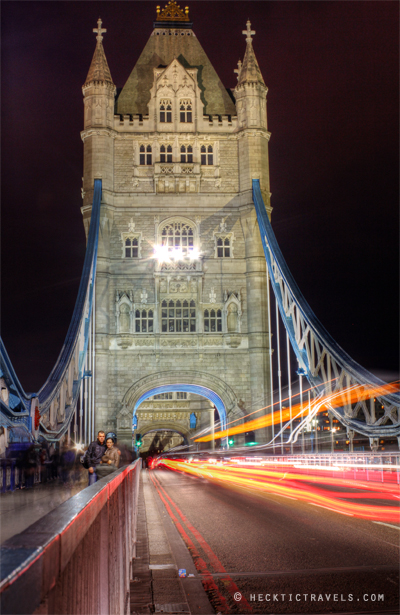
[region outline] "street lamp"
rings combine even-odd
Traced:
[[[331,430],[331,451],[333,454],[334,450],[334,443],[335,431],[339,430],[337,429],[339,428],[332,427]]]

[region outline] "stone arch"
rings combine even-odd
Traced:
[[[176,432],[189,442],[190,440],[190,431],[187,429],[180,423],[158,421],[156,422],[146,423],[140,430],[142,437],[148,433],[152,432],[161,431],[169,431]]]
[[[153,395],[164,392],[175,391],[182,391],[193,392],[208,398],[216,407],[219,413],[223,429],[225,425],[227,414],[235,414],[240,417],[243,414],[238,405],[238,400],[236,395],[232,388],[225,382],[216,376],[202,372],[188,370],[179,372],[171,371],[161,371],[147,376],[138,381],[129,388],[124,397],[122,402],[125,407],[131,409],[133,416],[142,401]]]

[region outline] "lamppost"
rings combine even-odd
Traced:
[[[337,429],[339,428],[332,427],[331,430],[331,452],[334,453],[334,447],[335,439],[334,441],[335,435],[335,431],[339,430]]]

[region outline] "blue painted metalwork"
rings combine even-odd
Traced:
[[[9,405],[0,400],[0,422],[3,418],[15,425],[22,425],[31,432],[32,428],[30,412],[31,399],[38,396],[41,416],[48,410],[52,402],[58,395],[63,384],[67,385],[68,371],[74,358],[79,344],[79,360],[75,370],[77,374],[72,387],[72,398],[65,408],[65,418],[60,427],[55,431],[51,431],[41,424],[41,434],[48,440],[55,441],[60,439],[66,432],[73,415],[78,398],[82,378],[92,376],[84,371],[85,360],[88,348],[90,331],[90,321],[92,313],[94,285],[96,270],[102,187],[101,179],[95,179],[90,225],[87,246],[81,279],[76,302],[70,325],[60,354],[48,378],[38,394],[26,394],[17,377],[2,341],[0,339],[0,352],[1,370],[9,391]]]
[[[317,318],[303,296],[290,271],[282,254],[270,223],[261,192],[259,180],[253,178],[253,197],[265,256],[269,274],[281,317],[289,336],[292,347],[298,361],[300,373],[304,374],[310,383],[321,394],[325,389],[318,368],[323,362],[329,360],[329,367],[337,376],[337,380],[352,384],[357,383],[363,385],[386,386],[384,382],[369,372],[350,357],[337,343]],[[385,405],[385,415],[383,419],[373,420],[373,413],[369,411],[364,402],[360,403],[355,413],[361,408],[366,416],[366,423],[347,415],[342,411],[331,409],[337,418],[349,428],[370,437],[379,437],[398,436],[400,432],[400,417],[394,416],[400,412],[400,394],[394,393],[378,397]],[[310,344],[316,344],[314,348],[319,355],[315,361],[317,367],[310,365]],[[306,340],[312,334],[312,339],[307,347]],[[390,420],[392,425],[381,424]]]
[[[226,410],[222,399],[213,391],[205,387],[197,385],[181,384],[175,384],[171,385],[162,385],[149,390],[139,398],[135,405],[133,413],[135,415],[140,404],[148,398],[158,394],[169,392],[186,392],[200,395],[210,400],[215,406],[219,414],[222,430],[226,429]]]

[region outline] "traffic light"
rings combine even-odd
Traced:
[[[142,437],[140,433],[137,433],[135,436],[135,443],[136,447],[140,448],[142,445]]]
[[[257,444],[256,440],[255,439],[255,435],[254,431],[248,431],[250,432],[245,432],[245,445],[250,446]]]
[[[228,445],[230,446],[234,446],[235,442],[234,438],[231,435],[228,439]]]

